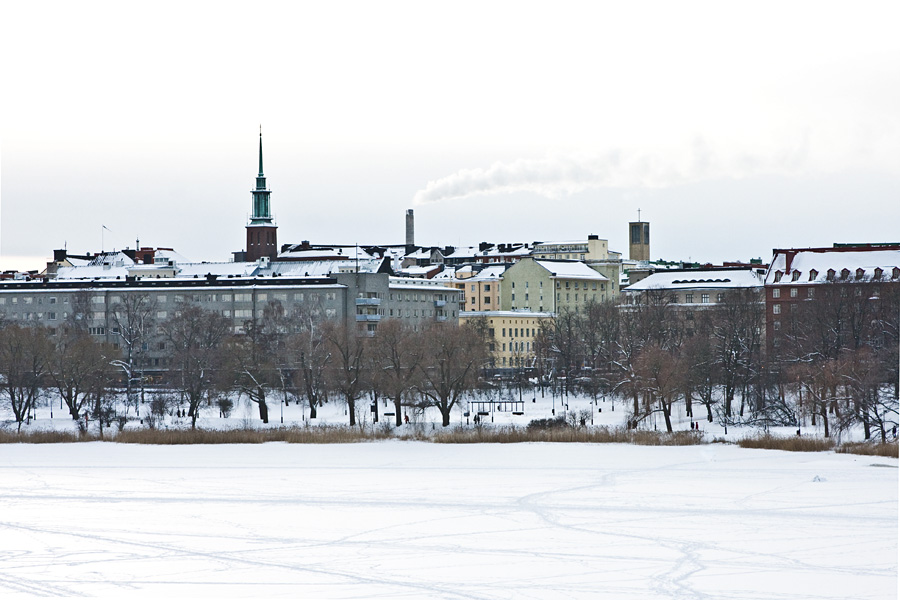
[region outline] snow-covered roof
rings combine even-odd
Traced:
[[[746,288],[761,288],[763,284],[762,276],[755,269],[742,269],[740,270],[700,270],[678,271],[666,271],[654,273],[624,289],[625,292],[642,291],[653,289],[711,289]]]
[[[493,265],[484,268],[476,275],[466,280],[468,282],[486,280],[493,280],[500,279],[502,275],[506,270],[506,266],[502,265]]]
[[[849,278],[854,280],[860,278],[873,279],[877,276],[876,269],[880,269],[884,279],[897,281],[897,274],[893,270],[900,267],[900,249],[845,250],[841,249],[801,249],[797,250],[782,250],[776,251],[764,282],[769,285],[800,283],[822,283],[828,281],[829,269],[834,271],[834,279],[841,279],[843,269],[849,271]],[[857,269],[863,270],[858,274]]]
[[[570,279],[586,279],[602,281],[608,281],[608,278],[581,262],[571,261],[559,261],[535,260],[534,262],[551,273],[551,278]]]
[[[432,273],[440,270],[440,265],[427,265],[423,266],[412,266],[400,269],[397,273],[402,276],[417,277],[426,277]]]
[[[361,260],[366,259],[379,258],[371,254],[361,247],[308,247],[294,246],[278,254],[278,259],[309,260],[332,260],[338,257],[356,260],[357,257]]]
[[[549,312],[543,312],[523,310],[517,310],[515,311],[460,311],[458,316],[462,319],[466,318],[485,317],[527,318],[531,317],[540,318],[551,318],[555,317],[555,313]]]

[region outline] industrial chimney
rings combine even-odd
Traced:
[[[405,244],[407,253],[413,253],[415,244],[414,237],[414,213],[413,209],[409,209],[406,211],[405,230]]]

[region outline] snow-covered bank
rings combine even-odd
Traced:
[[[896,598],[898,460],[827,453],[798,454],[714,445],[657,448],[616,445],[542,444],[448,446],[423,443],[385,442],[326,446],[285,444],[167,447],[95,443],[0,446],[0,554],[0,596],[47,595],[369,598],[373,597],[508,598]]]

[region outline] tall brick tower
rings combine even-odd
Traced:
[[[259,153],[259,172],[256,178],[256,188],[251,191],[252,197],[252,211],[249,223],[246,227],[247,236],[245,260],[254,261],[262,257],[268,257],[273,260],[277,255],[277,227],[271,214],[270,203],[270,192],[266,187],[266,179],[264,175],[263,162],[262,135],[260,130]]]

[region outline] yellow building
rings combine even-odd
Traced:
[[[553,313],[522,311],[467,311],[459,313],[460,323],[464,323],[471,319],[484,318],[487,326],[490,351],[495,368],[533,367],[535,356],[535,342],[542,325],[548,325],[554,317]]]

